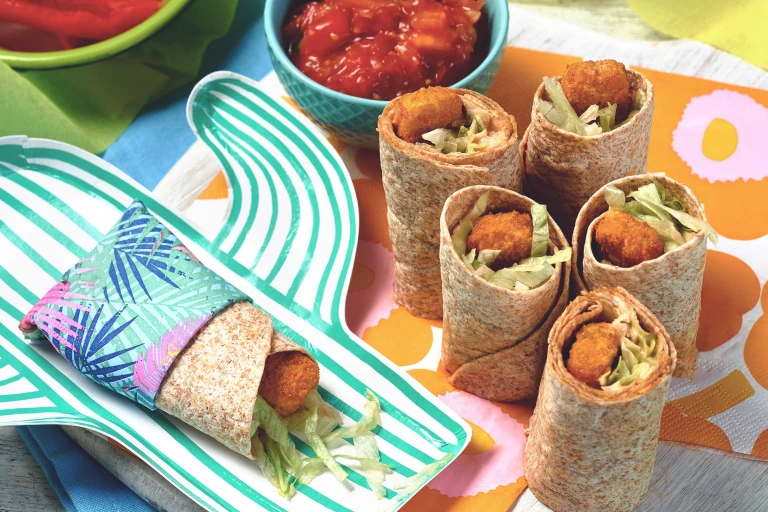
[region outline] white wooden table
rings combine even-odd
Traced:
[[[743,85],[768,89],[768,74],[737,59],[702,44],[686,41],[671,41],[645,24],[620,0],[512,0],[511,4],[524,4],[525,8],[511,6],[512,29],[508,40],[511,45],[596,58],[608,57],[636,65]],[[694,450],[678,446],[660,445],[651,489],[637,510],[693,512],[729,510],[735,512],[755,512],[768,510],[768,463],[730,457],[704,449]],[[0,427],[0,512],[28,512],[32,510],[63,510],[41,471],[14,430]],[[65,430],[99,461],[155,506],[168,510],[191,511],[200,509],[137,459],[82,430],[69,427]],[[196,145],[158,186],[155,193],[184,210],[216,173],[218,166]],[[527,490],[509,510],[515,512],[536,512],[548,510]],[[620,42],[585,30],[579,30],[558,20],[565,20],[583,27],[627,39]],[[197,180],[190,183],[188,171],[193,166]],[[662,54],[658,50],[660,46],[668,50]]]

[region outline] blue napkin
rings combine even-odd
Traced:
[[[154,509],[104,468],[58,427],[54,426],[34,426],[30,427],[17,427],[18,432],[39,464],[67,512],[84,511],[115,512],[148,512]]]
[[[187,122],[186,115],[187,99],[193,87],[194,83],[149,106],[104,153],[103,158],[132,177],[152,191],[163,177],[195,141],[195,136]],[[225,37],[213,43],[206,52],[199,78],[219,70],[231,71],[257,80],[262,78],[273,69],[268,54],[264,29],[263,12],[264,0],[241,0],[238,5],[232,26]]]
[[[97,463],[59,428],[54,426],[17,427],[21,436],[39,463],[67,511],[92,512],[124,511],[141,512],[154,509]],[[102,156],[151,191],[196,139],[186,120],[186,102],[194,83],[149,106]],[[267,49],[262,16],[264,0],[245,0],[239,2],[234,22],[227,36],[213,44],[207,52],[201,71],[200,78],[214,71],[226,69],[257,80],[263,78],[272,68]]]

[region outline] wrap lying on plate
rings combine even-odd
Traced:
[[[47,340],[82,376],[151,410],[160,409],[199,430],[240,454],[254,461],[283,498],[292,497],[295,483],[307,484],[327,468],[339,480],[347,479],[347,473],[336,460],[344,455],[330,453],[325,440],[341,437],[353,439],[369,487],[380,500],[386,493],[381,484],[389,467],[380,462],[373,429],[379,424],[379,400],[369,391],[362,420],[343,427],[341,413],[324,403],[317,390],[320,374],[319,364],[302,348],[274,329],[271,316],[251,304],[245,295],[194,257],[178,238],[139,202],[134,202],[94,249],[77,261],[22,319],[19,328],[31,340]],[[316,456],[301,457],[288,432],[302,432]]]
[[[535,397],[545,359],[548,332],[568,301],[570,273],[570,247],[556,223],[546,214],[546,208],[515,192],[491,186],[472,186],[459,191],[448,197],[441,218],[441,235],[440,256],[442,272],[444,309],[442,348],[442,362],[451,375],[450,381],[453,386],[485,398],[500,401],[513,401]]]
[[[529,435],[525,448],[525,474],[529,487],[538,499],[556,512],[580,511],[585,512],[628,511],[638,504],[650,485],[658,440],[662,411],[676,359],[675,350],[664,328],[652,313],[622,288],[603,288],[578,296],[555,323],[549,336],[549,348],[536,408],[530,422]]]
[[[388,212],[389,231],[393,246],[395,273],[394,298],[414,315],[429,318],[442,318],[442,307],[439,256],[439,221],[444,202],[452,193],[467,186],[480,184],[495,185],[517,191],[521,191],[522,181],[519,158],[516,151],[517,131],[515,120],[496,103],[484,96],[468,90],[432,87],[399,97],[388,104],[379,118],[378,125],[382,174]]]
[[[706,223],[703,206],[689,188],[663,174],[656,173],[623,178],[615,181],[597,191],[585,204],[578,216],[573,236],[573,284],[576,291],[589,290],[604,286],[622,286],[654,313],[666,328],[677,351],[678,359],[675,376],[688,376],[692,374],[698,352],[696,344],[701,306],[701,297],[708,235],[715,242],[716,235]]]
[[[317,387],[319,380],[319,366],[303,349],[272,328],[272,317],[247,302],[237,302],[227,307],[215,316],[198,332],[176,358],[161,385],[155,399],[156,407],[178,418],[246,457],[253,459],[259,454],[253,452],[251,428],[254,420],[254,405],[260,395],[281,417],[287,417],[301,406],[309,392]]]
[[[530,125],[522,139],[520,149],[525,179],[525,193],[540,203],[549,205],[553,216],[566,235],[570,237],[579,209],[597,189],[609,182],[622,177],[646,173],[654,100],[653,85],[641,74],[613,61],[600,61],[571,64],[562,77],[546,78],[534,96]]]

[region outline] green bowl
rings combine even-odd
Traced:
[[[268,49],[273,66],[283,86],[303,110],[317,122],[347,144],[365,147],[378,147],[377,119],[388,102],[355,97],[337,92],[323,86],[304,75],[290,60],[286,54],[280,33],[280,28],[290,7],[297,3],[284,0],[266,0],[264,20]],[[498,72],[507,38],[509,15],[507,0],[486,0],[490,29],[489,54],[472,73],[451,87],[470,89],[485,94]]]
[[[137,26],[115,37],[84,47],[68,50],[49,52],[17,52],[0,49],[0,61],[4,62],[13,68],[22,69],[48,69],[80,65],[107,58],[124,51],[148,38],[157,32],[168,23],[188,4],[190,0],[165,0],[156,13]]]

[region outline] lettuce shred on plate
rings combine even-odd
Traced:
[[[475,249],[466,253],[466,242],[475,222],[485,213],[488,199],[488,192],[480,197],[454,230],[452,237],[453,248],[473,273],[491,283],[511,290],[526,291],[540,286],[549,279],[554,272],[554,264],[571,260],[571,247],[558,251],[553,255],[547,255],[549,240],[549,230],[546,206],[535,204],[531,206],[531,215],[533,227],[531,256],[523,259],[512,266],[495,271],[489,268],[501,251],[496,250],[483,250],[478,253]]]
[[[423,134],[422,138],[432,144],[436,149],[445,154],[471,154],[486,148],[489,145],[490,139],[487,128],[490,120],[490,115],[487,110],[477,109],[469,113],[471,117],[471,121],[468,126],[462,126],[457,129],[447,128],[439,128]]]
[[[656,337],[642,328],[639,323],[635,310],[630,305],[626,304],[617,308],[613,312],[615,317],[611,323],[624,334],[621,340],[619,357],[613,369],[600,377],[599,382],[602,389],[608,391],[617,391],[639,380],[648,377],[657,368],[658,346]]]
[[[402,493],[409,494],[418,490],[429,480],[433,474],[439,471],[450,461],[454,453],[448,452],[443,457],[436,461],[426,465],[417,473],[411,476],[393,484],[393,489],[400,491]]]
[[[315,390],[309,393],[299,410],[283,420],[260,396],[256,400],[251,428],[252,448],[256,463],[269,481],[275,486],[282,497],[289,499],[295,494],[295,484],[306,485],[327,469],[339,480],[345,480],[348,475],[337,459],[351,460],[359,464],[373,493],[379,500],[387,495],[382,483],[385,474],[391,470],[386,464],[381,463],[378,447],[372,431],[379,424],[380,406],[378,399],[372,392],[367,391],[363,417],[356,423],[343,426],[340,413],[322,400],[318,392]],[[328,447],[328,442],[334,439],[352,439],[356,455],[332,454]],[[309,445],[315,453],[315,457],[301,457],[291,437],[290,432],[304,435]]]
[[[592,136],[608,132],[629,122],[639,111],[646,102],[646,93],[638,88],[633,98],[633,110],[629,112],[626,119],[619,123],[615,123],[617,105],[609,103],[607,107],[601,108],[597,105],[590,105],[579,117],[569,102],[560,84],[551,78],[544,77],[543,81],[545,89],[551,101],[541,99],[539,109],[546,119],[563,130],[579,135]]]
[[[631,192],[628,198],[624,192],[612,185],[607,186],[604,193],[605,199],[611,209],[618,209],[646,223],[659,234],[664,244],[664,253],[670,252],[692,239],[696,233],[704,231],[711,242],[716,244],[719,237],[711,226],[704,221],[687,213],[684,205],[664,188],[656,183],[648,183]]]

